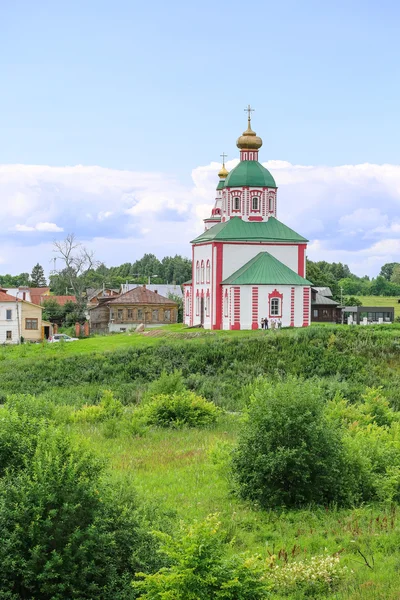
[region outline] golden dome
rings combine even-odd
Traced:
[[[258,150],[262,145],[262,139],[258,136],[256,134],[251,128],[251,121],[249,116],[248,121],[248,126],[247,130],[243,132],[243,133],[237,140],[236,144],[239,149]]]
[[[224,162],[222,166],[222,167],[218,173],[218,177],[222,179],[225,179],[228,175],[229,173],[225,166]]]

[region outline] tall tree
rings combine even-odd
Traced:
[[[81,307],[85,304],[85,293],[90,272],[96,268],[97,264],[94,256],[94,252],[87,249],[77,240],[74,234],[70,234],[63,240],[54,242],[54,251],[56,254],[56,258],[62,262],[62,269],[56,273],[64,278],[67,283],[66,289],[71,289],[77,300],[77,304]]]
[[[45,276],[43,267],[38,263],[33,267],[30,278],[31,282],[31,286],[36,288],[39,287],[46,287],[47,284]]]
[[[379,275],[383,277],[387,280],[390,281],[393,273],[394,267],[400,263],[394,262],[390,263],[385,263],[381,268]]]

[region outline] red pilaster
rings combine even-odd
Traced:
[[[303,287],[303,327],[305,327],[309,325],[310,312],[310,289],[309,287],[305,287],[304,289]]]
[[[305,258],[306,244],[299,244],[298,247],[298,274],[302,277],[306,276],[305,275]]]
[[[295,312],[295,289],[293,286],[291,289],[291,313],[290,326],[293,327],[294,327]]]
[[[233,290],[233,324],[231,325],[231,329],[234,330],[240,330],[240,287],[234,287]]]
[[[256,331],[259,327],[258,320],[258,308],[259,304],[258,287],[252,287],[252,329]]]
[[[213,328],[218,330],[222,328],[222,315],[223,303],[221,283],[222,283],[223,267],[223,245],[221,242],[217,242],[212,245],[216,248],[216,272],[215,285],[216,311],[215,325],[213,325]]]

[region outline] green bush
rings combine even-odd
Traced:
[[[287,506],[298,506],[310,503],[327,503],[341,500],[344,492],[342,488],[344,454],[340,428],[328,420],[324,411],[324,400],[318,383],[289,377],[288,381],[273,384],[269,382],[258,383],[252,396],[241,436],[233,458],[233,475],[240,494],[244,497],[258,502],[262,507]]]
[[[28,462],[34,454],[37,444],[39,434],[47,425],[44,420],[29,416],[25,414],[20,415],[14,410],[10,410],[5,407],[0,409],[0,477],[4,475],[7,470],[12,471],[22,469],[27,460]]]
[[[154,397],[152,401],[143,408],[144,419],[147,424],[162,427],[174,427],[178,428],[183,426],[192,427],[203,427],[211,425],[215,423],[221,411],[212,403],[190,391],[185,391],[180,393],[167,394]]]
[[[227,546],[225,542],[225,536],[215,515],[211,515],[203,522],[187,527],[182,524],[176,538],[166,534],[158,534],[161,541],[161,550],[166,556],[171,565],[153,574],[140,574],[144,580],[132,584],[140,593],[139,599],[144,600],[259,600],[269,597],[269,587],[264,578],[264,570],[260,557],[244,557],[236,556],[228,557]]]
[[[79,410],[73,413],[71,416],[72,421],[77,422],[97,423],[118,417],[123,413],[123,406],[121,402],[115,398],[112,392],[108,390],[105,390],[99,405],[94,405],[84,406]]]
[[[185,389],[184,381],[181,370],[175,370],[168,374],[164,369],[159,378],[151,382],[145,395],[145,400],[149,400],[156,396],[163,395],[169,395],[175,393],[182,393]]]
[[[2,598],[37,598],[41,600],[53,600],[67,598],[110,600],[123,600],[136,597],[131,582],[137,570],[156,570],[164,564],[157,553],[155,540],[143,528],[138,521],[133,504],[121,505],[118,496],[102,485],[102,464],[91,451],[72,442],[64,432],[50,428],[40,434],[33,457],[17,472],[8,472],[0,482],[0,527],[2,540],[0,546],[0,589]]]

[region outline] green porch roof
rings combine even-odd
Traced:
[[[300,286],[312,285],[309,281],[299,275],[280,261],[267,252],[261,252],[221,283],[224,285],[281,285],[302,285]]]
[[[309,241],[279,221],[274,217],[270,217],[266,222],[248,222],[243,220],[238,217],[232,217],[231,219],[217,224],[205,231],[190,243],[200,243],[212,241],[256,241],[260,242],[267,241],[304,243]]]
[[[257,161],[241,161],[236,167],[231,170],[225,181],[225,187],[241,187],[245,186],[258,187],[266,187],[275,188],[277,187],[274,179],[270,172],[260,163]]]

